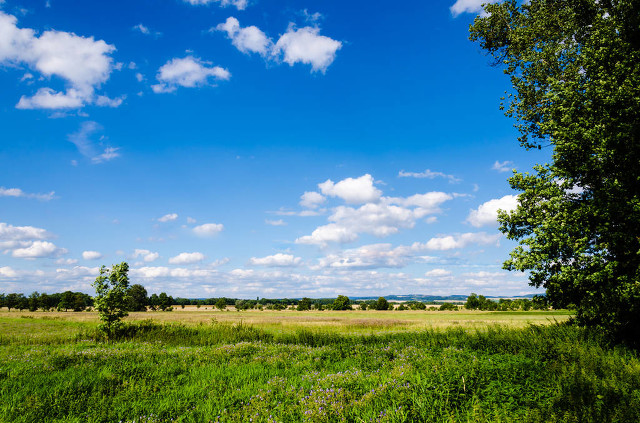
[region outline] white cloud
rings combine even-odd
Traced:
[[[196,223],[197,221],[197,220],[191,217],[187,217],[187,223],[192,224]]]
[[[77,259],[73,259],[69,258],[67,259],[61,258],[56,260],[56,264],[65,265],[72,265],[77,263],[78,261]]]
[[[354,241],[358,239],[358,234],[349,229],[333,223],[327,225],[321,226],[314,230],[311,235],[309,235],[298,238],[295,242],[299,244],[308,244],[325,245],[330,242],[345,243]]]
[[[49,88],[40,88],[33,97],[22,96],[16,107],[23,109],[45,108],[49,109],[70,108],[79,108],[87,104],[96,103],[95,90],[108,80],[112,71],[115,67],[111,54],[115,51],[115,47],[101,40],[96,40],[92,37],[83,37],[72,33],[52,30],[45,31],[38,37],[33,29],[17,27],[17,18],[0,11],[0,65],[25,65],[47,77],[57,76],[67,82],[66,92],[57,92]]]
[[[358,248],[345,250],[338,253],[332,253],[319,260],[319,268],[346,269],[396,268],[405,267],[415,256],[417,250],[406,246],[400,246],[392,249],[391,244],[382,243],[362,246]]]
[[[503,210],[508,212],[516,209],[518,204],[518,195],[507,195],[497,199],[493,199],[482,204],[476,209],[470,211],[469,215],[466,220],[470,224],[475,227],[480,227],[488,225],[497,226],[498,224],[497,220],[498,210]]]
[[[455,17],[463,13],[478,13],[483,11],[482,4],[495,3],[501,0],[457,0],[450,8],[451,13]]]
[[[432,171],[428,169],[422,172],[406,172],[403,170],[400,171],[398,175],[400,177],[423,178],[430,179],[434,179],[439,177],[443,178],[448,179],[450,183],[457,183],[461,181],[461,179],[457,178],[453,175],[449,175],[441,172]]]
[[[439,268],[437,268],[426,272],[424,276],[429,277],[441,278],[451,276],[451,272],[447,270]]]
[[[191,264],[201,262],[205,257],[203,253],[197,252],[189,253],[183,252],[174,257],[171,258],[167,261],[171,264]]]
[[[10,188],[0,187],[0,197],[17,197],[30,198],[37,199],[43,201],[49,201],[56,197],[54,190],[49,193],[37,193],[39,194],[31,193],[27,193],[18,188]]]
[[[138,31],[143,34],[148,35],[150,34],[150,30],[146,26],[141,23],[139,24],[134,26],[131,28],[135,31]]]
[[[221,232],[224,228],[223,224],[208,223],[206,224],[200,225],[193,228],[193,231],[196,235],[204,237],[209,237],[214,236]]]
[[[211,63],[203,61],[197,58],[190,56],[183,58],[176,58],[172,59],[162,66],[160,68],[156,77],[160,83],[152,86],[153,91],[157,93],[165,93],[175,91],[179,86],[186,87],[193,87],[210,85],[209,79],[220,80],[228,80],[231,76],[230,71],[218,66],[208,67]]]
[[[502,173],[511,171],[513,168],[513,162],[511,161],[506,161],[502,162],[496,161],[495,162],[492,167],[492,170],[495,170]]]
[[[2,267],[0,267],[0,277],[7,278],[14,278],[18,276],[18,274],[15,270],[10,267],[6,266]]]
[[[92,139],[102,128],[98,123],[91,121],[86,121],[81,123],[80,128],[75,132],[68,135],[68,140],[75,145],[80,153],[84,156],[90,159],[92,163],[96,164],[112,160],[120,156],[118,150],[120,149],[108,146],[105,147],[102,145],[105,139],[104,135],[100,137],[98,143]],[[100,150],[104,147],[104,150]]]
[[[145,262],[152,262],[159,258],[159,253],[144,249],[135,249],[134,251],[133,258],[135,258],[142,257]]]
[[[311,209],[315,209],[317,208],[326,201],[326,198],[321,194],[317,192],[305,192],[301,197],[301,201],[298,203],[303,207]]]
[[[178,218],[178,214],[176,213],[169,213],[157,219],[160,222],[165,222],[174,221]]]
[[[13,250],[11,256],[18,258],[41,258],[58,256],[67,253],[67,249],[59,248],[54,244],[47,241],[33,241],[30,246],[23,248],[18,248]]]
[[[40,240],[50,238],[53,236],[44,229],[38,228],[31,226],[13,226],[0,221],[0,241],[12,241],[35,240]]]
[[[382,192],[373,186],[374,180],[371,175],[366,174],[358,178],[348,178],[336,183],[330,180],[318,185],[323,194],[337,197],[348,203],[357,204],[366,203],[357,208],[345,206],[340,206],[333,208],[333,212],[328,219],[331,223],[317,228],[312,234],[298,238],[295,243],[304,244],[314,244],[324,246],[330,242],[337,242],[341,243],[352,242],[358,239],[358,234],[365,233],[379,237],[383,237],[397,233],[404,228],[413,228],[417,220],[425,217],[430,214],[441,213],[440,206],[445,202],[455,197],[442,192],[433,192],[405,197],[382,197]]]
[[[241,27],[239,21],[234,17],[229,17],[225,22],[218,25],[210,30],[222,31],[227,33],[228,38],[231,40],[233,45],[239,50],[244,53],[257,53],[263,56],[267,56],[273,47],[273,42],[267,37],[265,33],[255,26]]]
[[[96,260],[102,258],[103,256],[100,252],[94,251],[84,251],[82,254],[82,258],[85,260]]]
[[[312,72],[319,71],[324,73],[334,60],[336,56],[336,52],[342,47],[342,43],[325,36],[319,35],[320,29],[317,27],[310,27],[296,28],[294,24],[290,24],[286,33],[281,36],[275,45],[273,51],[274,54],[283,54],[284,56],[282,60],[292,66],[296,63],[310,64],[312,67]]]
[[[224,7],[231,6],[235,7],[239,10],[244,10],[248,4],[248,0],[182,0],[192,5],[207,5],[215,3],[220,3],[220,6]]]
[[[161,278],[192,278],[196,277],[201,278],[207,278],[216,274],[217,270],[204,269],[170,268],[161,266],[159,267],[148,267],[132,268],[130,271],[131,276],[138,278],[150,279]]]
[[[276,253],[278,254],[267,256],[262,258],[258,258],[252,257],[249,261],[250,265],[273,267],[290,267],[297,266],[301,263],[302,259],[299,257],[295,257],[292,255],[288,254]]]
[[[335,59],[337,50],[342,47],[342,43],[320,34],[320,30],[318,26],[298,28],[291,22],[288,27],[286,32],[275,42],[256,26],[242,27],[236,17],[229,17],[226,21],[210,29],[209,32],[220,31],[225,32],[236,48],[244,53],[256,53],[267,59],[279,62],[284,62],[292,66],[297,63],[310,64],[313,72],[325,72]],[[309,17],[320,18],[320,14],[308,15]]]
[[[499,245],[499,239],[501,238],[501,234],[496,234],[490,235],[484,232],[480,232],[478,233],[468,233],[452,236],[453,235],[432,238],[425,244],[423,244],[424,248],[428,250],[437,250],[442,251],[454,249],[464,248],[472,244],[491,245],[489,244]]]
[[[265,219],[265,223],[272,226],[285,226],[288,224],[285,222],[281,219],[277,220],[273,220]]]
[[[329,196],[338,197],[350,204],[360,204],[378,201],[383,192],[374,187],[373,182],[373,178],[369,173],[357,178],[347,178],[336,183],[329,179],[318,186],[323,194]]]

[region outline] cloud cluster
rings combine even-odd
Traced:
[[[375,187],[373,177],[368,174],[355,178],[347,178],[335,183],[331,179],[317,185],[323,195],[339,198],[347,204],[352,204],[360,206],[338,206],[332,209],[332,214],[328,217],[329,223],[317,228],[309,235],[299,237],[295,242],[299,244],[312,244],[325,246],[329,243],[346,243],[356,241],[362,233],[370,234],[380,238],[397,233],[402,229],[409,229],[414,227],[417,220],[440,212],[440,206],[445,202],[454,198],[451,194],[440,192],[432,192],[405,197],[384,197],[379,189]],[[310,193],[304,193],[303,200],[311,198]],[[315,203],[319,201],[321,197],[315,197]]]
[[[102,258],[103,256],[100,252],[96,251],[84,251],[82,254],[82,258],[85,260],[96,260]]]
[[[324,73],[335,59],[337,51],[343,46],[341,42],[320,34],[320,28],[316,26],[306,26],[298,29],[294,24],[290,24],[284,34],[275,42],[256,26],[242,27],[238,19],[230,16],[226,21],[210,29],[211,32],[216,31],[224,32],[238,50],[246,54],[253,53],[259,54],[266,59],[286,63],[292,66],[297,63],[301,63],[311,65],[311,71]]]
[[[178,218],[178,214],[176,213],[169,213],[157,219],[160,222],[165,222],[174,221]]]
[[[511,161],[507,161],[501,162],[499,161],[495,161],[492,167],[492,170],[495,170],[501,173],[508,172],[512,170],[514,166],[513,162]]]
[[[63,79],[67,85],[65,92],[59,92],[47,87],[39,88],[34,95],[21,97],[16,107],[22,109],[65,109],[80,108],[87,104],[94,104],[99,106],[116,107],[122,103],[123,98],[113,99],[94,93],[109,78],[114,66],[112,55],[116,48],[102,40],[96,40],[92,37],[84,37],[68,32],[49,30],[38,36],[32,28],[18,28],[16,17],[0,11],[0,65],[26,66],[48,78],[53,76]]]
[[[250,264],[255,266],[278,267],[292,267],[300,265],[302,261],[302,259],[289,254],[277,253],[277,254],[264,257],[260,258],[252,257],[249,261]]]
[[[192,5],[207,5],[215,3],[219,3],[221,7],[226,7],[231,6],[235,7],[239,10],[244,10],[248,5],[248,0],[182,0]]]
[[[156,93],[167,93],[176,91],[178,87],[193,87],[211,85],[212,81],[225,80],[229,80],[231,75],[228,70],[218,66],[211,66],[211,63],[192,56],[188,56],[184,58],[173,58],[159,68],[156,78],[159,83],[152,86],[152,90]]]
[[[197,252],[190,253],[184,252],[173,257],[168,260],[170,264],[190,264],[197,263],[203,261],[205,257],[203,253]]]
[[[443,178],[448,179],[450,183],[457,183],[462,181],[453,175],[449,175],[442,172],[432,171],[429,169],[424,170],[426,171],[420,172],[406,172],[403,170],[399,171],[398,177],[413,178],[417,178],[421,179],[424,178],[428,179]]]
[[[152,262],[159,258],[159,253],[144,249],[135,249],[134,251],[133,258],[137,258],[141,257],[145,262]]]
[[[16,197],[29,198],[36,199],[42,201],[49,201],[55,198],[55,192],[53,191],[46,193],[27,193],[19,188],[10,188],[0,187],[0,197]]]
[[[206,223],[195,227],[193,229],[194,234],[201,237],[211,237],[215,236],[221,232],[224,228],[223,224],[210,223]]]
[[[463,13],[478,13],[483,12],[482,4],[496,3],[502,0],[457,0],[450,8],[451,13],[455,17]]]

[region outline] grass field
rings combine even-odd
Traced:
[[[555,324],[570,317],[565,312],[448,312],[378,311],[324,312],[266,311],[226,312],[189,308],[168,313],[132,313],[124,339],[116,342],[101,342],[96,331],[97,316],[93,313],[0,312],[0,421],[13,422],[55,421],[154,422],[186,421],[263,422],[371,422],[563,421],[572,422],[640,422],[640,361],[635,353],[621,348],[609,349],[594,335],[569,325]]]

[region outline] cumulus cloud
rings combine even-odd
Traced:
[[[403,170],[400,171],[398,175],[399,177],[412,178],[420,178],[418,179],[424,178],[428,179],[443,178],[448,179],[450,183],[456,183],[461,182],[461,179],[457,178],[453,175],[449,175],[441,172],[432,171],[428,169],[422,172],[406,172]]]
[[[53,190],[49,193],[27,193],[22,190],[18,188],[10,188],[0,187],[0,197],[17,197],[37,199],[43,201],[49,201],[55,198],[55,193]]]
[[[205,259],[205,255],[199,252],[195,252],[191,253],[183,252],[174,257],[173,257],[168,260],[170,264],[191,264],[200,262]]]
[[[206,62],[192,56],[188,56],[184,58],[175,58],[168,61],[167,63],[160,67],[156,77],[159,83],[151,87],[155,93],[166,93],[175,91],[179,86],[184,87],[194,87],[211,85],[211,80],[228,80],[232,76],[228,70],[218,66],[210,66],[211,62]]]
[[[347,178],[336,183],[329,179],[318,186],[323,194],[329,196],[338,197],[350,204],[360,204],[372,202],[376,202],[382,195],[381,191],[374,187],[374,182],[373,178],[369,173],[357,178]]]
[[[80,128],[75,132],[67,136],[68,140],[75,145],[78,150],[82,155],[91,160],[92,164],[97,164],[110,161],[120,156],[119,149],[109,146],[102,145],[106,139],[104,136],[98,137],[98,142],[93,139],[103,128],[97,123],[92,121],[86,121],[81,123]]]
[[[451,194],[440,192],[433,192],[405,197],[383,197],[382,192],[373,186],[373,179],[371,175],[367,174],[357,178],[348,178],[336,183],[330,180],[318,185],[323,194],[340,198],[347,203],[365,203],[359,207],[341,206],[334,207],[328,219],[330,223],[319,227],[309,235],[298,238],[295,243],[304,244],[313,244],[324,246],[331,242],[343,243],[352,242],[358,239],[359,234],[364,233],[380,237],[384,237],[397,233],[402,229],[414,228],[416,220],[441,212],[440,206],[445,202],[454,198]]]
[[[337,253],[332,253],[318,260],[320,268],[344,269],[360,269],[385,268],[400,268],[406,266],[415,256],[418,250],[417,248],[402,246],[392,248],[391,244],[383,243],[362,246],[358,248],[341,251]]]
[[[441,251],[464,248],[472,244],[487,245],[493,244],[494,245],[499,245],[499,239],[501,238],[501,234],[488,234],[484,232],[477,233],[465,233],[457,235],[451,235],[431,238],[424,246],[427,250],[437,250]]]
[[[215,3],[219,3],[221,7],[226,7],[230,6],[235,7],[239,10],[244,10],[248,5],[248,0],[182,0],[192,5],[207,5]]]
[[[305,192],[301,197],[299,204],[303,207],[311,209],[315,209],[317,208],[326,201],[326,198],[321,194],[317,192]]]
[[[342,46],[341,42],[322,35],[318,26],[306,26],[300,29],[291,23],[284,34],[275,42],[256,26],[242,27],[236,17],[229,17],[226,21],[209,30],[210,32],[219,31],[225,32],[232,43],[237,49],[246,54],[253,53],[259,54],[266,59],[286,63],[292,66],[297,63],[301,63],[311,65],[311,71],[324,73],[335,59],[336,53]],[[317,18],[321,16],[313,14]]]
[[[516,209],[518,204],[518,195],[507,195],[497,199],[493,199],[482,204],[476,209],[470,211],[466,221],[475,227],[480,227],[489,225],[496,226],[498,225],[497,218],[498,214],[498,210],[503,210],[509,212]]]
[[[277,254],[259,258],[252,257],[249,261],[251,265],[271,267],[291,267],[298,266],[303,260],[299,257],[295,257],[289,254],[277,253]]]
[[[138,278],[150,279],[161,278],[206,278],[217,274],[217,270],[206,269],[171,268],[160,266],[158,267],[148,267],[132,268],[130,271],[131,276]]]
[[[174,221],[178,218],[178,214],[176,213],[169,213],[157,219],[160,222],[165,222]]]
[[[159,253],[144,249],[135,249],[134,251],[133,258],[137,258],[140,257],[146,262],[152,262],[159,258]]]
[[[221,232],[224,228],[224,224],[206,223],[207,224],[200,225],[193,228],[193,232],[197,235],[203,237],[211,237],[216,235]]]
[[[52,235],[44,229],[31,226],[14,226],[0,221],[0,241],[12,241],[35,240],[41,240],[53,237]]]
[[[225,32],[232,43],[237,49],[244,53],[257,53],[263,56],[268,55],[273,47],[273,42],[267,37],[265,33],[255,26],[241,27],[239,21],[234,17],[229,17],[225,22],[216,26],[213,30]]]
[[[42,87],[31,97],[22,96],[16,107],[22,109],[58,109],[79,108],[87,104],[114,106],[111,104],[98,104],[95,90],[108,80],[115,67],[111,55],[116,48],[102,40],[96,40],[92,37],[84,37],[68,32],[49,30],[36,37],[35,30],[28,28],[18,28],[16,17],[0,11],[0,65],[27,66],[47,78],[54,76],[63,79],[67,84],[66,92],[57,92],[50,88]]]
[[[96,260],[102,258],[103,256],[100,252],[94,251],[84,251],[82,254],[82,258],[85,260]]]
[[[35,258],[40,258],[55,257],[60,255],[67,254],[67,249],[59,248],[54,244],[47,241],[34,241],[27,247],[14,249],[11,253],[12,257],[21,258],[26,258],[30,259]]]
[[[513,162],[511,161],[506,161],[502,162],[496,161],[495,162],[492,167],[492,170],[495,170],[502,173],[511,171],[513,168]]]
[[[501,0],[457,0],[450,8],[451,13],[455,17],[463,13],[479,13],[483,11],[482,4],[496,3]]]
[[[320,71],[324,73],[328,67],[332,64],[336,57],[336,53],[342,46],[341,42],[319,34],[320,30],[318,27],[310,27],[296,28],[294,24],[290,24],[285,34],[281,36],[275,45],[273,50],[274,54],[283,54],[282,60],[292,66],[297,63],[311,64],[312,72]]]

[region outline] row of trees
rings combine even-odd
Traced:
[[[40,293],[36,291],[31,294],[27,297],[21,293],[0,294],[0,307],[7,307],[9,310],[13,309],[34,311],[38,310],[47,311],[55,310],[60,311],[66,311],[70,310],[77,311],[83,311],[93,306],[93,301],[92,297],[85,293],[79,292],[66,291],[62,293],[56,293],[52,294]]]
[[[464,305],[465,309],[474,310],[503,311],[516,311],[520,310],[525,311],[532,310],[548,310],[549,306],[547,298],[544,296],[536,295],[530,300],[525,298],[515,299],[506,299],[502,298],[497,301],[494,301],[486,298],[485,296],[472,293],[467,299]]]

